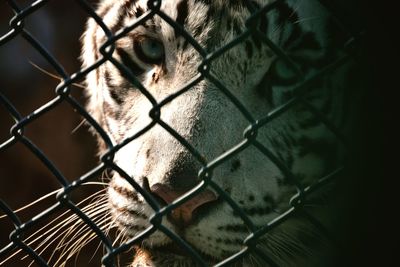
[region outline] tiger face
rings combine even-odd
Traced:
[[[131,238],[139,235],[151,226],[150,220],[157,210],[126,178],[127,175],[154,198],[159,208],[178,200],[188,191],[201,187],[195,196],[185,201],[162,218],[161,224],[180,237],[211,264],[240,251],[252,228],[262,227],[288,209],[289,198],[297,191],[276,161],[267,156],[265,150],[269,151],[292,173],[304,182],[320,177],[326,170],[327,163],[317,150],[305,150],[305,144],[328,136],[326,129],[319,124],[304,127],[304,122],[312,119],[312,114],[297,106],[261,127],[257,127],[259,121],[280,104],[290,86],[271,86],[273,80],[286,75],[287,71],[279,69],[278,57],[262,38],[248,31],[249,27],[255,27],[278,45],[299,47],[302,52],[312,52],[319,56],[323,53],[323,39],[318,32],[325,18],[317,12],[311,24],[294,23],[303,16],[312,16],[308,3],[282,3],[281,7],[258,20],[256,27],[245,24],[251,15],[249,5],[243,1],[209,1],[193,0],[149,2],[144,0],[132,1],[103,0],[97,10],[110,32],[105,31],[93,19],[89,20],[83,40],[82,64],[87,67],[112,54],[110,58],[87,75],[88,110],[106,131],[114,145],[125,143],[115,154],[114,162],[121,170],[113,174],[108,190],[110,212],[116,225],[125,236]],[[163,231],[156,230],[139,244],[133,267],[144,263],[156,266],[174,266],[195,265],[194,261]],[[270,250],[272,257],[281,262],[289,262],[290,258],[281,258],[281,253],[301,250],[297,229],[307,229],[309,238],[313,239],[313,233],[304,222],[293,219],[262,238],[261,248]],[[216,188],[203,182],[209,180],[225,193],[242,209],[254,225],[248,225]],[[243,266],[259,263],[261,267],[267,264],[255,256],[250,260],[243,260]],[[249,1],[252,7],[259,9],[274,1]],[[312,36],[314,47],[303,46],[302,36]],[[115,40],[101,53],[101,49],[110,34],[116,35]],[[237,36],[242,36],[242,42],[232,43]],[[181,28],[173,27],[168,17]]]

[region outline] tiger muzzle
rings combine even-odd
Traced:
[[[193,221],[194,215],[196,210],[205,205],[217,201],[218,198],[216,194],[210,190],[204,190],[188,200],[173,210],[169,216],[169,220],[175,225],[183,228],[189,225]],[[157,183],[150,187],[150,191],[156,196],[164,201],[167,205],[171,203],[188,191],[179,191],[171,189],[169,186],[163,184]]]

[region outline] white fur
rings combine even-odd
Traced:
[[[161,108],[161,119],[184,138],[210,162],[244,140],[243,132],[251,124],[222,92],[207,78],[198,83],[190,90]],[[245,208],[264,204],[263,199],[267,194],[275,200],[280,207],[287,207],[288,199],[282,200],[285,193],[278,183],[283,175],[277,166],[253,146],[249,146],[232,160],[223,163],[213,170],[213,180],[237,202],[242,201]],[[152,122],[149,113],[152,107],[149,100],[135,88],[127,84],[112,64],[108,62],[99,67],[100,75],[107,67],[111,72],[113,83],[128,86],[124,105],[119,108],[109,95],[104,81],[98,81],[93,71],[88,75],[87,82],[89,101],[88,108],[97,121],[106,128],[112,140],[116,143],[135,134]],[[143,184],[143,177],[147,177],[150,185],[165,182],[166,175],[184,155],[189,155],[189,151],[169,133],[158,124],[121,149],[115,156],[115,162],[139,184]],[[257,120],[262,118],[272,109],[263,98],[257,95],[255,87],[259,84],[274,59],[273,55],[265,45],[260,51],[253,46],[254,57],[248,59],[245,48],[245,43],[241,43],[211,63],[211,75],[224,84],[241,102]],[[147,72],[139,79],[157,101],[161,101],[170,94],[176,92],[198,75],[197,69],[203,59],[191,45],[184,52],[177,48],[177,44],[183,41],[182,37],[176,38],[172,27],[156,16],[160,27],[157,37],[162,40],[165,48],[165,64],[166,72],[157,66],[146,66]],[[225,202],[220,204],[208,215],[196,224],[190,226],[180,233],[194,248],[216,259],[225,257],[223,250],[234,252],[241,250],[241,245],[225,245],[216,243],[215,239],[245,239],[249,233],[222,232],[218,227],[230,224],[244,224],[240,218],[233,215],[231,207]],[[213,49],[220,47],[235,38],[236,33],[226,30],[220,18],[213,18],[196,39],[201,45],[205,45],[208,37],[218,41],[218,45]],[[271,147],[271,139],[280,141],[282,132],[295,115],[290,114],[281,116],[259,131],[257,140],[267,147]],[[105,35],[91,18],[83,39],[83,51],[82,56],[85,67],[94,63],[94,55],[92,38],[95,34],[99,48],[105,40]],[[201,3],[189,0],[189,15],[185,25],[188,32],[203,24],[209,8]],[[111,188],[109,192],[109,199],[115,206],[136,209],[150,217],[154,212],[147,204],[130,202]],[[295,168],[311,176],[315,176],[321,173],[323,164],[310,156],[304,161],[295,161]],[[97,12],[101,13],[107,6],[113,6],[104,18],[104,22],[111,27],[116,24],[117,11],[125,1],[103,0]],[[230,11],[227,1],[219,0],[212,3],[218,8],[226,9],[227,13],[242,26],[250,13],[245,9]],[[102,102],[106,102],[116,109],[121,108],[127,117],[133,118],[130,123],[122,122],[106,116],[102,110]],[[134,60],[139,61],[132,49],[132,37],[134,33],[147,34],[144,27],[136,28],[127,36],[117,41],[117,45],[125,48]],[[162,1],[162,11],[173,19],[177,17],[176,6],[178,1]],[[170,242],[162,233],[158,232],[143,242],[148,245],[157,246]],[[263,215],[255,215],[251,217],[255,225],[263,226],[278,215],[274,212]],[[294,3],[309,18],[316,15],[313,8],[308,9],[307,1],[289,1]],[[127,223],[149,226],[148,222],[139,220],[132,216],[117,214],[114,210],[114,216],[123,216]],[[112,182],[133,191],[130,185],[116,173]],[[233,160],[240,160],[240,166],[237,171],[231,171]],[[136,4],[146,10],[147,1],[141,0]],[[174,231],[175,227],[164,218],[164,224]],[[152,74],[160,75],[157,83],[152,81]],[[123,229],[132,236],[139,233],[129,229]],[[246,61],[247,69],[244,73],[238,66],[242,67]],[[305,22],[310,30],[319,31],[311,26]],[[256,1],[263,5],[272,1]],[[135,22],[125,19],[125,25]],[[274,152],[293,153],[289,151],[271,151]],[[250,196],[254,198],[254,202],[249,201]],[[139,200],[144,200],[139,193]]]

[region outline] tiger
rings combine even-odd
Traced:
[[[299,85],[317,73],[341,53],[337,46],[334,23],[326,7],[316,0],[230,0],[171,0],[157,1],[135,0],[100,0],[95,13],[102,19],[89,18],[83,37],[81,58],[85,69],[93,68],[86,76],[87,110],[104,130],[113,146],[119,146],[112,160],[115,167],[107,187],[108,215],[117,229],[128,240],[138,237],[153,226],[155,213],[177,201],[181,202],[161,216],[158,223],[190,247],[190,251],[163,230],[157,229],[132,245],[135,252],[130,261],[130,266],[193,266],[216,265],[249,247],[245,241],[258,229],[263,229],[292,208],[293,204],[290,200],[294,195],[341,165],[345,154],[341,140],[310,108],[317,110],[340,128],[346,119],[342,108],[346,85],[342,78],[346,72],[345,66],[335,75],[324,75],[306,87],[307,91],[297,98]],[[234,266],[319,266],[322,258],[329,257],[332,245],[323,232],[299,212],[258,237],[255,247],[228,264]],[[325,218],[327,206],[318,202],[308,208],[320,218]],[[110,145],[94,130],[99,141],[99,156],[107,153]],[[322,220],[327,228],[331,227],[331,220]],[[192,252],[199,256],[203,262],[199,262]],[[285,111],[273,116],[282,107]],[[195,195],[187,197],[187,193],[193,191]]]

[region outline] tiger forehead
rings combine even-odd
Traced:
[[[201,13],[201,15],[207,15],[206,12],[210,15],[223,11],[227,16],[240,16],[246,8],[250,6],[256,7],[260,7],[260,1],[265,3],[272,2],[271,0],[254,0],[250,1],[246,0],[231,0],[227,2],[226,0],[178,0],[180,1],[172,0],[163,0],[161,3],[161,10],[165,12],[170,16],[176,18],[180,17],[184,19],[183,13],[192,15],[197,13]],[[144,11],[148,11],[148,0],[124,0],[122,6],[124,8],[128,15],[137,17],[143,14]]]
[[[196,37],[200,35],[210,35],[211,29],[225,26],[225,30],[229,30],[233,28],[240,28],[244,26],[245,19],[248,14],[246,6],[243,1],[233,1],[228,5],[223,1],[192,0],[170,1],[162,1],[161,11],[174,20],[179,25],[192,35]],[[117,28],[125,27],[134,23],[139,18],[149,10],[147,0],[140,1],[127,1],[122,7],[123,11],[119,14],[126,14],[124,23],[120,22]],[[145,27],[148,32],[160,33],[162,27],[163,35],[170,33],[176,35],[173,37],[178,37],[179,33],[176,29],[168,31],[166,28],[172,28],[174,27],[167,27],[168,23],[161,19],[159,16],[155,15],[143,21],[134,31],[140,31],[141,26]],[[216,34],[221,29],[214,29]],[[257,5],[255,1],[251,1],[253,5]]]

